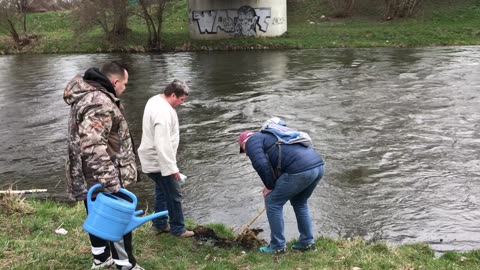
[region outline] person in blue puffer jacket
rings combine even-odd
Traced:
[[[246,153],[265,186],[263,193],[265,200],[266,211],[271,232],[271,238],[269,246],[260,248],[260,252],[273,253],[284,253],[286,249],[286,242],[284,234],[283,205],[289,200],[294,210],[300,235],[298,243],[291,247],[295,250],[316,250],[313,234],[311,219],[307,201],[324,174],[324,162],[321,156],[312,148],[299,143],[291,144],[276,144],[278,140],[275,135],[265,132],[255,132],[247,130],[241,133],[237,140],[240,146],[240,153]]]

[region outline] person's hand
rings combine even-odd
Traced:
[[[181,180],[180,173],[181,172],[177,172],[171,175],[171,178],[172,176],[174,180],[179,181]]]
[[[263,196],[266,197],[272,190],[269,189],[265,187],[263,190]]]

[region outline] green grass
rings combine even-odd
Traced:
[[[477,25],[480,20],[480,4],[474,0],[449,1],[445,0],[427,1],[414,18],[398,19],[387,21],[382,20],[382,1],[377,0],[357,1],[355,12],[351,18],[340,19],[332,17],[332,11],[324,0],[288,1],[288,32],[281,37],[271,38],[245,38],[227,39],[218,41],[190,40],[188,26],[187,1],[172,1],[166,8],[162,37],[164,51],[189,50],[239,50],[262,49],[285,49],[343,47],[402,47],[464,45],[480,45],[480,30]],[[97,28],[76,35],[73,30],[74,22],[69,11],[29,14],[27,23],[29,32],[38,36],[38,40],[19,51],[12,48],[11,42],[6,35],[0,35],[0,53],[28,52],[33,53],[78,53],[124,51],[143,51],[147,36],[147,32],[142,20],[135,16],[130,17],[128,25],[130,30],[126,38],[113,44],[105,39],[102,30]]]
[[[420,243],[398,247],[394,247],[385,243],[368,243],[361,239],[333,239],[321,237],[315,240],[319,251],[305,253],[290,251],[280,256],[259,253],[255,250],[244,250],[240,248],[218,248],[196,240],[179,238],[164,234],[157,235],[152,234],[148,223],[141,226],[134,231],[134,246],[137,259],[140,265],[147,269],[296,269],[354,269],[358,267],[364,270],[371,269],[433,269],[480,269],[480,250],[464,253],[448,252],[437,259],[428,245]],[[67,204],[48,201],[28,201],[24,208],[34,209],[34,213],[21,211],[17,214],[6,213],[5,206],[0,213],[0,269],[87,269],[91,264],[90,248],[86,232],[81,227],[86,216],[83,203]],[[213,228],[218,236],[232,239],[236,236],[232,229],[222,224],[210,224],[205,227]],[[63,227],[68,231],[67,235],[54,234],[55,228]],[[190,220],[186,225],[190,227],[197,226]],[[292,245],[296,241],[291,241],[288,246]]]

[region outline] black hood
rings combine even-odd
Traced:
[[[102,73],[101,73],[99,69],[94,67],[87,70],[82,78],[86,81],[95,82],[99,84],[103,87],[110,93],[112,93],[116,98],[116,93],[114,87],[108,78]]]

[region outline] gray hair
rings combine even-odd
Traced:
[[[173,82],[166,86],[164,90],[164,94],[168,97],[174,94],[178,97],[185,95],[188,96],[190,91],[190,89],[188,85],[183,81],[182,81],[175,79]]]

